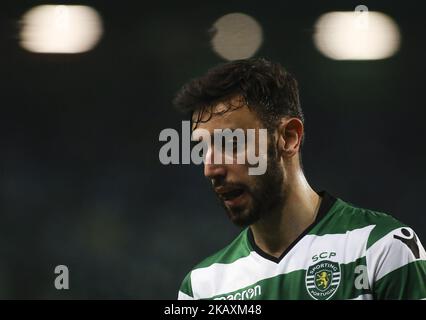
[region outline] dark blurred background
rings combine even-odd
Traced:
[[[182,84],[224,60],[211,49],[212,24],[226,13],[241,12],[254,17],[263,28],[263,43],[255,55],[281,62],[299,81],[302,105],[306,116],[306,138],[303,154],[305,173],[316,190],[325,190],[356,205],[390,213],[415,229],[422,240],[426,241],[426,220],[422,206],[426,179],[425,125],[425,41],[426,25],[423,11],[414,3],[392,4],[388,1],[370,1],[363,3],[348,1],[185,1],[173,2],[87,1],[47,2],[53,4],[86,4],[97,10],[103,20],[103,36],[93,50],[78,54],[44,54],[29,52],[19,45],[20,18],[29,8],[46,2],[21,1],[2,1],[0,11],[0,151],[1,156],[0,195],[0,298],[98,298],[174,299],[183,277],[196,263],[226,245],[240,231],[229,222],[214,196],[200,166],[190,165],[163,166],[158,159],[160,131],[165,128],[180,128],[184,116],[174,110],[170,101]],[[389,59],[366,61],[335,61],[324,56],[316,49],[312,40],[315,22],[321,14],[330,11],[352,11],[357,4],[366,4],[369,9],[386,13],[398,24],[402,39],[399,51]],[[56,290],[54,268],[58,265],[67,265],[70,272],[70,290]]]

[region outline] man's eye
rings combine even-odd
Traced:
[[[234,140],[236,141],[231,142],[233,143],[233,149],[234,151],[238,150],[238,141]]]
[[[233,148],[234,150],[238,150],[238,147],[240,143],[240,140],[236,137],[234,137],[232,142],[233,144]],[[242,147],[244,146],[243,142],[244,143],[242,140],[241,144],[243,144]]]

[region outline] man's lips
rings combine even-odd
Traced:
[[[245,189],[241,187],[217,187],[219,188],[215,188],[215,191],[218,195],[223,201],[231,201],[241,196],[245,193]]]

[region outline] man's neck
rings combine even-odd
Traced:
[[[315,220],[320,206],[321,200],[320,196],[310,187],[302,173],[301,173],[291,185],[291,188],[287,191],[284,205],[279,211],[265,215],[266,217],[257,222],[250,227],[252,231],[256,245],[263,251],[268,254],[277,258],[296,240],[298,236],[306,230]]]

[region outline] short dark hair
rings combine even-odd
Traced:
[[[244,99],[245,104],[256,112],[267,128],[274,128],[281,117],[287,116],[299,118],[304,123],[304,118],[299,99],[298,84],[294,77],[283,68],[279,63],[275,63],[263,58],[253,58],[249,59],[238,60],[218,65],[210,69],[205,75],[191,80],[181,88],[174,100],[174,104],[179,110],[191,113],[191,118],[194,111],[201,111],[200,115],[206,110],[211,110],[218,101],[225,101],[231,97],[239,95]]]

